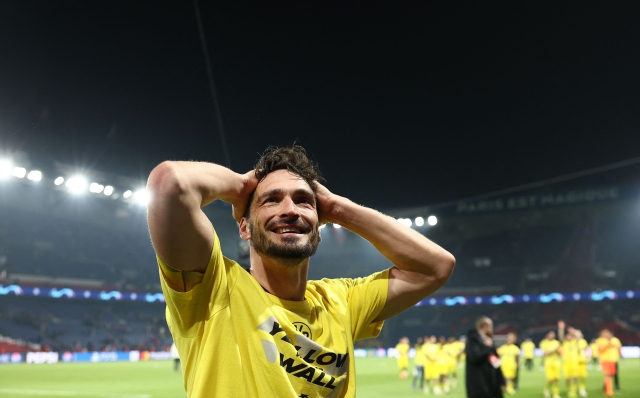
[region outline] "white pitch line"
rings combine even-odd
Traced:
[[[0,389],[0,395],[5,394],[32,395],[57,396],[87,397],[114,398],[150,398],[151,396],[147,394],[128,394],[106,393],[98,393],[100,392],[89,393],[70,391],[37,390],[4,389]]]

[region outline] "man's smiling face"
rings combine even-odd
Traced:
[[[248,225],[250,233],[250,241],[256,252],[271,258],[286,260],[283,264],[296,265],[303,260],[315,254],[320,240],[318,216],[315,194],[307,182],[298,176],[286,170],[278,170],[269,174],[257,185],[249,211]]]

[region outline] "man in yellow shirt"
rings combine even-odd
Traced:
[[[575,334],[578,346],[578,362],[577,375],[579,386],[579,394],[582,398],[587,396],[586,388],[587,366],[588,359],[587,358],[587,352],[588,344],[583,335],[581,331],[577,329],[573,329],[573,333]]]
[[[506,344],[498,348],[497,352],[500,357],[501,363],[501,369],[506,382],[506,392],[511,395],[515,394],[514,383],[518,366],[520,351],[516,344],[515,346],[516,338],[515,333],[508,333]]]
[[[560,376],[560,357],[559,359],[560,342],[555,339],[556,335],[554,331],[549,331],[544,339],[541,341],[539,346],[543,353],[546,382],[544,393],[545,398],[549,398],[551,389],[554,398],[559,398],[559,386],[558,384]]]
[[[214,397],[355,397],[354,341],[379,335],[384,320],[411,307],[446,283],[454,265],[454,257],[419,233],[376,211],[363,207],[332,193],[318,182],[321,177],[315,163],[308,158],[303,147],[294,145],[286,148],[269,148],[250,172],[239,174],[219,165],[201,162],[164,161],[151,172],[147,186],[150,197],[148,205],[148,224],[159,267],[160,279],[167,307],[166,318],[183,363],[184,386],[189,398]],[[367,240],[394,265],[390,268],[363,278],[308,281],[309,261],[321,241],[319,227],[325,223],[341,225]],[[245,270],[237,263],[223,256],[218,236],[202,208],[217,199],[231,203],[241,238],[249,242],[250,269]]]
[[[594,337],[589,345],[589,348],[591,352],[591,363],[589,364],[589,368],[591,368],[593,364],[594,365],[598,366],[599,364],[599,351],[597,343],[595,338]]]
[[[435,336],[430,336],[428,340],[423,344],[422,349],[425,359],[425,366],[424,370],[425,376],[425,384],[423,390],[425,394],[429,394],[431,386],[434,394],[439,395],[443,393],[439,385],[438,351],[439,351],[436,338]]]
[[[523,352],[523,356],[525,360],[525,366],[528,371],[532,371],[534,367],[535,345],[530,338],[526,338],[524,342],[520,345]]]
[[[416,383],[418,383],[421,390],[424,386],[424,370],[425,358],[422,347],[426,338],[419,337],[415,345],[415,355],[414,364],[415,368],[412,383],[412,389],[415,390],[417,386]]]
[[[577,340],[575,337],[572,329],[565,333],[565,323],[562,321],[558,321],[559,337],[562,343],[560,351],[562,359],[562,366],[567,390],[569,398],[576,398],[577,386],[579,350]]]
[[[600,332],[600,336],[596,341],[599,353],[600,364],[605,378],[604,380],[605,384],[605,394],[610,397],[614,395],[613,382],[613,378],[617,373],[617,362],[620,357],[621,342],[618,338],[614,337],[610,330],[604,329]]]
[[[444,347],[446,353],[448,357],[448,371],[450,379],[449,381],[452,388],[457,388],[457,369],[458,359],[460,355],[460,346],[458,341],[454,337],[450,337]]]
[[[409,343],[409,339],[407,337],[403,337],[395,347],[397,351],[398,355],[397,360],[397,364],[399,371],[399,377],[402,379],[406,379],[408,376],[409,354],[410,347]]]

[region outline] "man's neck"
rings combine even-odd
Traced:
[[[299,265],[283,264],[276,259],[260,255],[251,248],[250,256],[251,262],[251,274],[266,291],[281,299],[293,301],[300,301],[304,300],[308,275],[309,258],[305,259]]]

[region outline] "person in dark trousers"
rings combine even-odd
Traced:
[[[466,357],[466,385],[467,397],[472,398],[503,398],[503,388],[505,381],[500,366],[500,361],[496,349],[493,344],[493,323],[491,319],[485,316],[481,316],[476,321],[476,328],[469,331],[467,335],[467,341],[465,349]]]

